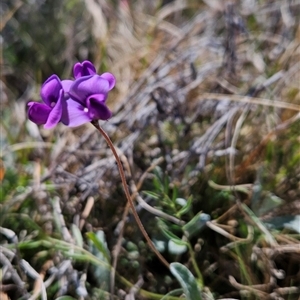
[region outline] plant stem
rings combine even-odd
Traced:
[[[122,164],[114,146],[112,142],[109,137],[103,129],[99,126],[98,121],[93,121],[91,122],[101,134],[103,136],[111,150],[116,160],[119,171],[121,177],[122,183],[127,200],[130,205],[133,215],[136,221],[138,226],[147,242],[152,251],[154,252],[163,264],[169,269],[170,265],[169,264],[162,255],[158,252],[146,231],[137,213],[132,199],[131,198],[130,194],[125,177],[125,176]]]
[[[193,249],[190,243],[189,242],[187,243],[191,257],[191,261],[198,278],[197,279],[198,283],[199,282],[201,289],[204,287],[203,278],[202,274],[199,268],[198,269],[198,265],[195,258],[195,254]]]

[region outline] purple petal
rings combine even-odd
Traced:
[[[53,75],[47,79],[42,86],[41,91],[41,97],[46,104],[51,107],[57,102],[59,97],[60,91],[62,89],[62,85],[60,80],[58,76],[57,75]]]
[[[93,95],[87,99],[87,104],[89,116],[94,120],[99,120],[97,119],[106,120],[110,118],[111,118],[112,114],[105,104],[106,97],[104,96],[106,95],[97,94],[99,95]]]
[[[93,64],[89,61],[85,61],[81,63],[76,63],[73,68],[73,74],[75,78],[76,79],[83,76],[87,76],[96,74],[96,70]]]
[[[66,108],[63,112],[62,119],[61,118],[62,123],[70,127],[74,127],[82,125],[82,124],[90,122],[92,119],[89,115],[87,111],[87,108],[85,108],[79,103],[69,98],[66,102]]]
[[[75,100],[76,100],[82,104],[85,105],[87,99],[90,95],[97,94],[107,94],[109,90],[109,84],[107,80],[103,78],[98,75],[94,75],[90,76],[84,76],[79,78],[74,81],[70,89],[69,93],[71,97]]]
[[[115,86],[116,80],[113,74],[106,72],[107,73],[103,73],[100,77],[106,79],[109,83],[109,91]]]
[[[68,93],[73,82],[73,80],[63,80],[61,81],[62,87],[65,93]]]
[[[29,106],[28,113],[28,118],[33,122],[39,125],[41,124],[45,124],[51,111],[51,108],[45,104],[41,103],[33,102],[29,102],[28,105]]]
[[[58,124],[58,123],[61,119],[63,107],[62,106],[62,101],[64,101],[64,92],[62,88],[59,93],[58,101],[57,101],[55,105],[52,109],[49,115],[46,123],[44,126],[44,128],[48,129],[52,128]]]

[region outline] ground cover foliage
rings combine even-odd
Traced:
[[[299,155],[300,81],[300,1],[292,1],[94,1],[88,0],[36,1],[3,1],[2,6],[1,115],[1,138],[0,261],[0,299],[298,299],[300,292],[300,219]],[[39,99],[39,90],[43,81],[53,73],[69,77],[73,63],[89,59],[97,66],[99,73],[108,71],[115,75],[117,83],[107,102],[113,113],[112,120],[100,123],[117,148],[139,216],[156,247],[171,264],[171,272],[159,261],[146,244],[128,207],[115,161],[105,141],[90,123],[74,129],[61,125],[50,131],[31,123],[26,116],[26,102]]]

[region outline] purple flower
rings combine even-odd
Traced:
[[[94,75],[96,74],[96,70],[93,64],[89,61],[84,61],[81,63],[76,63],[73,68],[73,74],[75,78],[76,79],[83,76]]]
[[[50,129],[57,125],[61,118],[64,107],[65,97],[64,88],[68,88],[71,84],[72,81],[70,80],[61,81],[57,75],[53,75],[48,78],[42,86],[41,91],[41,97],[44,103],[30,102],[28,104],[29,108],[28,112],[28,116],[30,120],[37,124],[44,124],[44,128]]]
[[[69,91],[70,98],[66,101],[67,105],[67,109],[63,112],[62,121],[63,123],[71,127],[80,125],[93,120],[106,120],[110,118],[112,114],[106,105],[108,93],[115,85],[115,79],[113,75],[109,73],[105,73],[100,76],[98,75],[83,76],[76,79],[72,84]]]
[[[41,91],[41,97],[44,103],[28,102],[29,107],[28,114],[30,120],[37,124],[43,124],[46,129],[52,128],[60,122],[70,127],[75,127],[94,120],[106,120],[110,118],[112,114],[106,105],[106,100],[109,92],[115,85],[115,77],[109,73],[105,73],[101,75],[96,75],[96,70],[92,63],[88,61],[74,64],[73,73],[76,80],[60,80],[57,75],[52,75],[43,85]]]

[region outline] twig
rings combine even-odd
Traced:
[[[74,241],[65,223],[64,217],[63,217],[60,205],[60,200],[58,196],[54,197],[52,203],[55,216],[56,214],[56,218],[58,225],[58,229],[61,229],[61,233],[64,240],[71,243],[72,245],[74,242]]]
[[[144,283],[143,277],[141,276],[139,276],[139,278],[137,282],[135,284],[130,290],[129,294],[127,296],[126,294],[125,300],[133,300],[135,299],[135,295],[141,288]]]
[[[30,300],[36,300],[41,293],[41,296],[42,300],[47,300],[47,295],[45,286],[42,278],[31,266],[28,262],[23,259],[20,262],[21,267],[23,268],[30,277],[37,280],[40,286],[29,299]]]
[[[249,225],[247,226],[248,232],[248,234],[246,238],[242,240],[238,241],[236,241],[229,243],[222,247],[221,248],[220,250],[225,252],[231,248],[237,247],[237,245],[241,243],[246,244],[244,243],[249,243],[253,240],[254,232],[253,227]]]
[[[219,224],[218,224],[213,221],[209,221],[205,223],[209,228],[220,234],[233,241],[238,242],[236,241],[241,242],[248,241],[249,237],[245,238],[240,238],[233,235],[228,232],[219,226]],[[251,239],[251,234],[250,237]]]
[[[7,267],[7,268],[11,274],[11,277],[15,284],[22,290],[24,290],[25,284],[19,276],[17,272],[13,267],[10,262],[5,255],[0,255],[0,261],[1,265]]]
[[[86,218],[88,217],[94,205],[95,199],[94,201],[94,197],[88,197],[85,207],[81,215],[79,226],[79,228],[81,231],[85,223]]]
[[[233,276],[229,276],[229,281],[233,287],[234,286],[237,289],[244,292],[249,293],[249,292],[256,295],[259,295],[260,299],[264,299],[267,298],[268,294],[268,293],[258,290],[254,287],[241,284],[237,282]]]
[[[217,190],[226,191],[233,191],[233,190],[245,193],[246,194],[248,194],[253,186],[253,184],[247,184],[233,185],[220,185],[216,183],[211,180],[208,181],[209,186]]]
[[[13,16],[15,13],[24,3],[23,1],[16,1],[13,8],[9,11],[5,14],[7,15],[2,15],[0,25],[0,30],[2,33],[2,31],[7,23]]]

